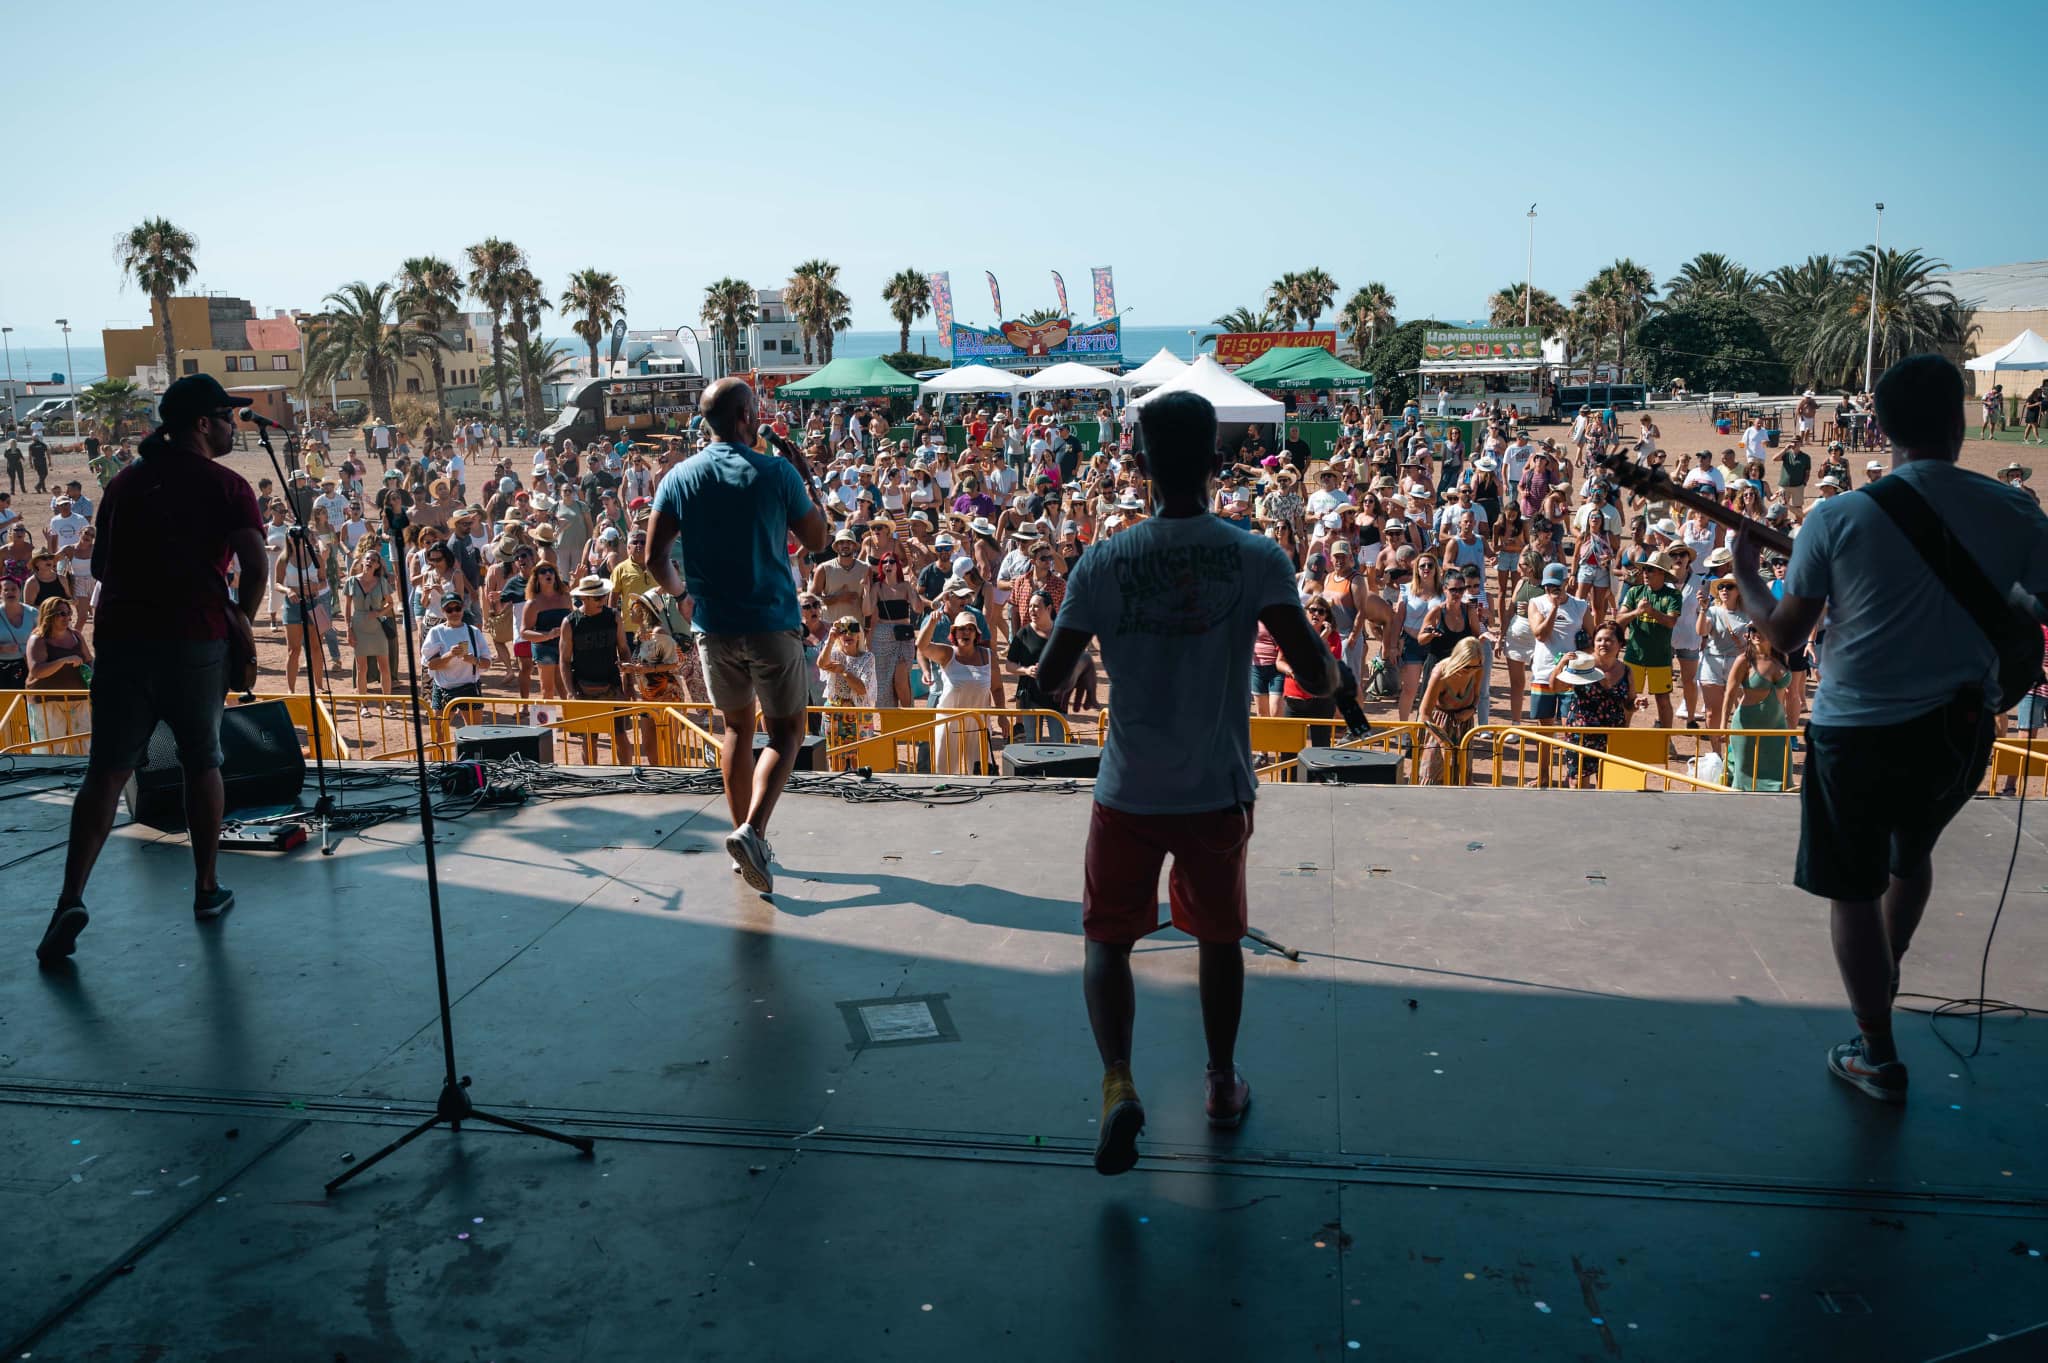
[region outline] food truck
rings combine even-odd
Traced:
[[[1418,371],[1418,403],[1426,414],[1436,412],[1439,392],[1448,395],[1447,408],[1454,413],[1497,401],[1524,417],[1546,419],[1553,415],[1545,392],[1548,369],[1540,327],[1435,328],[1425,331],[1422,358]]]

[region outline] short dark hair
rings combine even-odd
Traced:
[[[1966,429],[1963,408],[1965,390],[1961,372],[1951,360],[1937,354],[1920,354],[1898,361],[1881,375],[1872,393],[1879,427],[1892,443],[1918,456],[1931,456],[1954,460],[1959,456]]]
[[[1155,482],[1179,490],[1199,490],[1217,465],[1217,421],[1215,409],[1207,399],[1190,392],[1170,392],[1151,399],[1139,410],[1144,468]]]

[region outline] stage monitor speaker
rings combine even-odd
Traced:
[[[1300,751],[1299,758],[1303,779],[1310,782],[1396,785],[1401,758],[1397,753],[1353,749],[1312,747]]]
[[[820,772],[827,769],[825,754],[826,745],[823,736],[805,734],[793,770],[808,772]],[[753,747],[757,756],[766,748],[768,736],[764,732],[756,731],[753,740]]]
[[[1099,746],[1082,744],[1028,744],[1012,743],[1001,751],[1000,768],[1002,775],[1036,778],[1092,778],[1097,776],[1103,749]]]
[[[553,730],[543,726],[493,725],[473,725],[456,727],[454,734],[458,760],[483,761],[520,757],[539,763],[553,762]]]
[[[221,726],[222,769],[226,810],[296,804],[304,785],[306,765],[298,734],[285,702],[272,701],[224,708]],[[183,804],[183,772],[177,758],[175,741],[168,727],[160,722],[151,738],[143,764],[135,770],[124,792],[130,815],[136,822],[163,831],[181,831],[187,826]]]

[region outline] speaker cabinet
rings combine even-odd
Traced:
[[[1300,752],[1299,759],[1303,779],[1310,782],[1391,785],[1397,783],[1401,759],[1398,753],[1350,749],[1310,747]]]
[[[522,757],[538,763],[553,762],[553,730],[543,726],[493,725],[459,726],[454,733],[458,759],[475,761]]]
[[[1102,747],[1082,744],[1009,744],[1000,754],[1000,770],[1003,775],[1039,778],[1092,778],[1097,776],[1102,753]]]
[[[793,770],[808,772],[826,771],[826,741],[821,735],[804,734]],[[766,733],[758,731],[753,736],[753,748],[757,758],[767,748],[768,738]]]
[[[296,804],[305,782],[305,760],[289,710],[281,700],[224,708],[221,726],[222,770],[226,810]],[[133,774],[124,792],[130,815],[137,822],[162,831],[181,831],[187,826],[183,802],[183,774],[170,728],[160,722],[151,738],[143,764]]]

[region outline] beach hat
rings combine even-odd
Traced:
[[[514,557],[521,546],[518,541],[509,536],[504,536],[495,542],[493,548],[494,555],[501,562],[510,562]]]
[[[1475,468],[1481,472],[1494,472],[1498,467],[1498,463],[1490,456],[1483,456],[1475,463]]]
[[[979,622],[972,612],[963,610],[955,614],[951,619],[951,628],[972,628],[979,631]]]
[[[832,541],[835,545],[842,542],[858,545],[860,539],[853,531],[850,526],[841,526],[833,534]]]
[[[1642,566],[1647,569],[1658,569],[1670,577],[1678,576],[1676,566],[1667,554],[1657,551],[1646,556],[1642,562]]]
[[[1882,466],[1881,461],[1875,459],[1871,459],[1865,464],[1866,470],[1881,470]]]
[[[2011,462],[1998,471],[2001,477],[2017,473],[2023,482],[2031,479],[2032,471],[2030,467],[2022,465],[2016,462]]]
[[[1117,500],[1116,506],[1119,510],[1132,511],[1141,511],[1143,508],[1142,504],[1135,495],[1127,492]]]
[[[557,542],[557,535],[553,526],[544,524],[531,531],[531,537],[537,543],[550,545]]]
[[[1560,562],[1553,562],[1544,567],[1541,583],[1544,587],[1568,585],[1569,580],[1569,572],[1566,566]]]
[[[1603,680],[1603,675],[1592,653],[1575,652],[1564,657],[1554,676],[1554,680],[1573,686],[1592,684]]]
[[[1369,489],[1374,492],[1396,490],[1398,484],[1392,476],[1386,475],[1380,475],[1374,479]]]
[[[943,531],[934,537],[933,544],[934,548],[945,549],[954,547],[956,542],[951,535]]]
[[[1678,527],[1673,520],[1667,518],[1657,520],[1650,528],[1652,532],[1666,537],[1675,539],[1679,532]]]
[[[1728,567],[1733,562],[1732,550],[1725,545],[1712,551],[1705,560],[1703,566],[1710,570]]]
[[[928,513],[920,510],[911,512],[908,518],[909,522],[917,522],[930,529],[932,523],[931,518]]]
[[[608,597],[611,589],[608,580],[595,575],[589,575],[579,580],[575,587],[569,594],[574,598]]]
[[[1011,538],[1026,541],[1033,541],[1039,538],[1040,532],[1035,523],[1023,523],[1011,532]]]
[[[1831,487],[1839,490],[1844,486],[1841,480],[1834,474],[1826,474],[1818,480],[1818,487]]]
[[[970,521],[969,528],[973,533],[985,536],[993,537],[995,533],[995,526],[984,516],[976,516]]]

